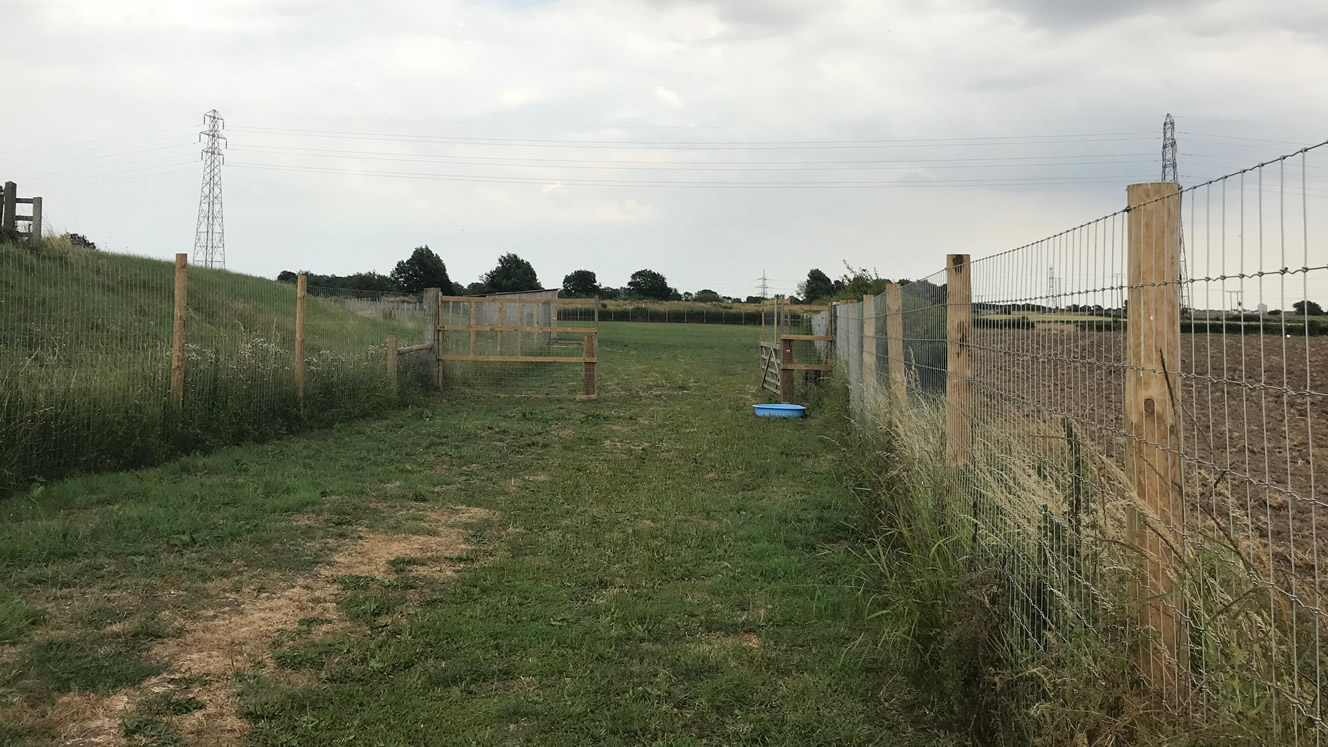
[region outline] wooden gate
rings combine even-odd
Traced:
[[[447,296],[437,295],[437,327],[434,346],[437,352],[439,386],[448,386],[449,371],[456,386],[534,394],[541,386],[550,389],[549,394],[572,394],[574,385],[583,399],[598,397],[598,300],[530,296],[468,297]],[[580,375],[573,385],[572,377],[543,370],[549,366],[580,366]]]
[[[760,365],[761,373],[761,388],[777,396],[781,394],[780,381],[780,353],[778,344],[761,341],[760,346],[761,361]]]
[[[819,380],[830,367],[833,322],[831,306],[792,306],[775,300],[773,308],[763,311],[763,338],[760,344],[760,360],[761,388],[778,396],[783,403],[791,403],[794,396],[795,372],[802,371],[806,381]],[[823,326],[824,334],[815,334]]]

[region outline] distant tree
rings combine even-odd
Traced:
[[[481,281],[474,281],[463,287],[459,286],[455,286],[459,294],[470,296],[480,296],[487,295],[490,291],[489,287]]]
[[[836,291],[835,285],[828,275],[819,269],[812,269],[808,274],[806,280],[798,286],[799,295],[812,302],[833,296]]]
[[[564,277],[562,287],[563,295],[570,298],[592,298],[600,295],[601,289],[595,272],[583,269],[574,271]]]
[[[391,280],[397,290],[407,293],[417,293],[428,288],[441,288],[444,295],[453,295],[453,286],[448,274],[443,260],[426,245],[415,249],[408,259],[398,262],[391,274]]]
[[[1322,307],[1316,301],[1304,300],[1293,303],[1293,309],[1296,315],[1307,316],[1319,316],[1324,314]]]
[[[846,273],[836,283],[836,289],[831,300],[861,300],[864,295],[879,295],[885,291],[885,286],[889,283],[888,279],[880,277],[875,271],[864,268],[855,268],[845,263]]]
[[[695,295],[691,292],[683,292],[682,296],[682,300],[688,302],[695,301]]]
[[[96,251],[98,248],[95,243],[81,234],[75,233],[68,233],[67,236],[71,244],[76,248],[88,249]]]
[[[600,288],[599,297],[602,300],[615,300],[621,298],[622,294],[620,289],[606,286]]]
[[[507,253],[500,257],[497,265],[494,269],[482,276],[481,280],[489,287],[491,293],[501,293],[540,290],[541,286],[533,266],[527,261],[512,253]]]
[[[299,273],[287,270],[280,272],[277,277],[278,282],[293,284],[297,283]]]
[[[628,283],[628,287],[633,295],[640,298],[654,300],[668,300],[677,291],[670,288],[664,275],[650,269],[643,269],[632,273]]]
[[[706,303],[713,303],[720,302],[724,299],[716,291],[709,289],[704,289],[697,292],[694,296],[695,301]]]
[[[743,302],[749,304],[759,304],[764,303],[765,299],[760,296],[747,296]]]

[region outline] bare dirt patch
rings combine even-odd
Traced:
[[[235,714],[235,697],[231,678],[238,672],[271,664],[271,640],[281,631],[297,628],[302,620],[319,618],[333,622],[315,629],[318,636],[348,628],[337,603],[342,593],[335,579],[346,576],[382,577],[391,574],[389,563],[398,558],[412,558],[411,574],[443,579],[456,573],[455,558],[474,548],[466,543],[468,531],[458,526],[492,515],[483,509],[458,507],[445,511],[419,512],[432,534],[373,533],[343,545],[328,562],[312,573],[277,584],[268,579],[262,590],[249,586],[223,593],[218,604],[180,621],[180,633],[157,644],[149,653],[149,658],[169,665],[168,672],[135,687],[106,696],[76,694],[63,696],[35,719],[52,726],[66,745],[124,745],[121,722],[144,697],[164,692],[180,677],[192,678],[186,694],[204,704],[200,710],[171,719],[175,729],[191,744],[206,745],[242,744],[249,725]]]
[[[751,632],[747,632],[735,635],[703,634],[701,638],[703,648],[712,651],[722,650],[728,648],[739,648],[758,649],[763,647],[764,641],[759,635]]]

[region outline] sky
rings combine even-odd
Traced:
[[[48,230],[80,232],[110,250],[165,258],[193,250],[201,175],[199,133],[204,112],[216,108],[225,119],[224,212],[227,268],[269,277],[287,269],[324,273],[385,272],[421,244],[440,253],[455,281],[473,282],[507,251],[529,259],[548,288],[574,269],[593,269],[605,285],[622,286],[638,268],[656,269],[682,290],[708,288],[737,297],[759,293],[763,274],[772,293],[791,293],[813,266],[837,277],[851,264],[893,279],[924,277],[942,269],[948,252],[990,257],[1124,208],[1126,185],[1160,178],[1163,116],[1175,115],[1182,185],[1191,186],[1328,139],[1328,4],[1300,0],[1066,2],[1062,0],[399,0],[0,0],[0,69],[11,71],[11,92],[0,100],[0,178],[43,197]],[[1328,146],[1257,172],[1266,181],[1233,187],[1228,204],[1243,194],[1251,217],[1270,194],[1260,248],[1233,208],[1203,226],[1205,272],[1328,266],[1328,174]],[[1062,286],[1103,282],[1053,257],[1047,260]],[[1310,296],[1328,302],[1327,268],[1294,276]],[[1028,283],[1045,283],[1048,271],[1030,262],[1004,268]],[[1210,187],[1198,205],[1200,223],[1221,203]]]

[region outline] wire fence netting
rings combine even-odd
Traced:
[[[587,358],[597,359],[594,340],[598,330],[597,301],[593,299],[558,299],[555,292],[541,296],[513,297],[443,298],[441,307],[444,386],[450,388],[491,393],[550,396],[574,396],[586,393]]]
[[[386,339],[392,333],[406,340],[424,340],[426,332],[419,315],[406,310],[419,305],[417,298],[312,289],[306,301],[306,373],[303,399],[296,392],[295,369],[297,287],[218,269],[187,267],[183,345],[180,349],[181,392],[172,393],[176,269],[171,262],[48,244],[40,247],[0,245],[0,399],[0,493],[17,490],[46,479],[99,470],[131,468],[222,445],[267,438],[304,427],[382,410],[428,380],[403,368],[401,387],[394,389],[386,374]]]
[[[1319,744],[1328,734],[1323,718],[1326,669],[1323,612],[1328,534],[1322,491],[1328,480],[1328,322],[1319,306],[1328,300],[1328,247],[1322,239],[1328,192],[1316,183],[1317,146],[1182,191],[1140,192],[1129,208],[1017,249],[967,262],[969,299],[951,299],[945,270],[864,302],[836,305],[837,360],[845,370],[852,408],[866,428],[884,428],[902,442],[900,453],[943,453],[950,468],[943,509],[961,517],[954,537],[1003,578],[1011,636],[1032,654],[1088,634],[1118,640],[1123,634],[1140,640],[1138,667],[1170,706],[1201,720],[1217,712],[1257,714],[1271,741]],[[1159,237],[1181,247],[1171,255],[1156,251]]]

